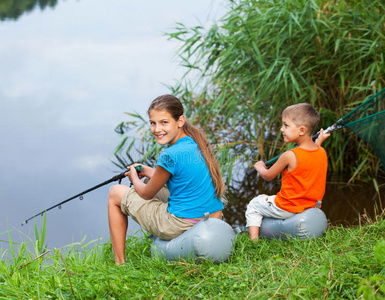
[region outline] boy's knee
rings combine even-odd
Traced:
[[[257,201],[253,199],[253,200],[249,202],[246,208],[246,214],[251,214],[258,213],[259,209],[259,205],[258,201]]]

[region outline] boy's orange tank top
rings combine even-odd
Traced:
[[[286,168],[282,173],[282,183],[280,192],[276,195],[275,204],[280,208],[286,211],[294,213],[302,213],[305,209],[317,206],[316,205],[317,201],[321,201],[325,193],[327,166],[328,165],[326,151],[321,147],[315,150],[308,150],[298,147],[291,149],[295,154],[297,158],[297,165],[295,169],[289,172]]]

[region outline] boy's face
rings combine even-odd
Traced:
[[[281,131],[283,134],[284,142],[287,143],[296,142],[299,137],[300,137],[301,133],[301,127],[304,127],[302,126],[298,126],[290,119],[286,117],[282,117],[282,124]]]

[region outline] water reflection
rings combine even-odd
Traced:
[[[0,20],[16,20],[22,15],[27,12],[30,12],[39,7],[42,10],[48,7],[54,8],[57,4],[58,0],[2,0],[0,4]]]
[[[137,112],[144,115],[150,101],[159,95],[170,92],[166,85],[170,85],[183,74],[176,63],[171,62],[177,44],[162,36],[178,21],[193,25],[199,19],[217,19],[214,15],[223,15],[222,0],[171,1],[138,1],[116,0],[112,6],[106,1],[84,1],[74,0],[50,1],[0,0],[0,28],[0,100],[0,168],[2,172],[0,188],[0,248],[8,249],[9,229],[14,243],[34,238],[34,221],[25,226],[20,226],[23,221],[37,213],[114,176],[118,170],[111,162],[113,152],[120,139],[114,132],[116,125],[126,119],[124,111]],[[109,236],[106,204],[109,186],[105,186],[86,195],[83,201],[75,200],[47,213],[46,240],[49,248],[56,248],[80,241],[86,236],[87,242],[100,237],[103,243],[108,241]],[[130,222],[129,227],[130,234],[139,230],[138,226]],[[36,223],[40,229],[42,221],[38,216]],[[127,178],[121,183],[129,184]]]
[[[345,226],[358,224],[360,216],[366,214],[372,218],[385,207],[384,201],[385,197],[385,179],[381,179],[379,192],[380,198],[372,183],[365,183],[347,184],[348,180],[341,178],[330,178],[326,187],[326,192],[323,201],[322,209],[330,223],[334,225],[341,225]],[[227,189],[228,198],[230,202],[224,213],[226,221],[230,224],[246,225],[245,215],[246,207],[251,199],[260,194],[274,195],[280,190],[280,181],[276,180],[267,182],[256,176],[246,176],[242,181],[235,183]]]

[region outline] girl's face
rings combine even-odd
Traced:
[[[300,135],[300,128],[290,119],[286,117],[283,117],[282,120],[282,124],[281,131],[283,135],[284,141],[285,143],[296,142],[298,138]]]
[[[172,145],[181,137],[185,136],[184,132],[182,128],[185,122],[185,118],[183,115],[178,118],[180,119],[176,121],[171,115],[171,114],[166,111],[162,110],[151,110],[149,113],[150,129],[157,142],[161,145],[168,144]]]

